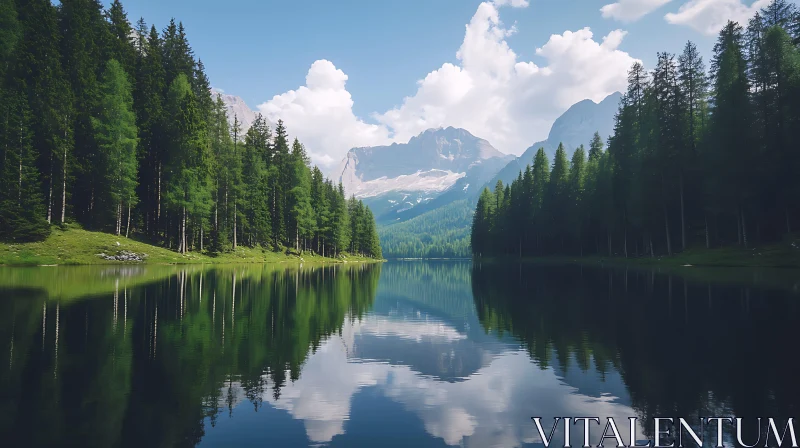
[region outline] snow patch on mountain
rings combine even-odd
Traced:
[[[458,173],[447,170],[432,169],[427,171],[420,170],[415,173],[390,178],[385,176],[373,180],[363,181],[357,177],[353,177],[349,183],[349,192],[359,198],[374,197],[392,191],[419,191],[429,193],[438,193],[447,190],[467,173]],[[418,199],[418,203],[422,200]]]

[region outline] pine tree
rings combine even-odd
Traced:
[[[295,249],[300,252],[300,241],[303,240],[303,248],[305,249],[307,239],[312,238],[315,228],[315,220],[311,203],[311,173],[307,165],[309,161],[304,149],[297,139],[295,139],[292,146],[291,159],[291,188],[289,195],[290,216],[292,221],[291,226],[294,230],[295,244]]]
[[[185,253],[189,251],[187,236],[187,225],[193,224],[201,232],[210,212],[210,186],[209,157],[205,123],[200,117],[195,98],[185,75],[181,74],[175,79],[170,88],[168,102],[170,121],[169,127],[170,143],[170,151],[167,157],[166,194],[166,203],[176,218],[178,231],[176,235],[178,252]]]
[[[270,244],[271,229],[268,196],[268,171],[266,161],[269,151],[271,133],[264,119],[259,115],[246,134],[242,155],[241,172],[242,183],[244,187],[241,192],[242,202],[242,218],[241,225],[243,234],[247,236],[246,241],[248,245],[253,246],[259,244],[265,247]]]
[[[74,112],[70,118],[68,125],[73,131],[75,151],[62,161],[62,196],[61,216],[63,221],[66,215],[67,201],[72,199],[75,216],[87,226],[93,226],[95,219],[94,211],[96,193],[103,189],[95,183],[103,177],[94,170],[100,165],[100,156],[91,119],[97,108],[99,80],[109,54],[109,44],[112,38],[103,14],[102,4],[97,0],[66,0],[61,2],[59,10],[59,26],[61,34],[61,59],[74,101]],[[72,189],[65,181],[73,182]],[[73,159],[69,164],[70,155]]]
[[[333,241],[328,236],[331,231],[331,205],[330,194],[326,191],[329,187],[332,191],[332,186],[326,184],[325,180],[322,173],[319,168],[315,166],[312,170],[311,175],[311,203],[313,215],[315,217],[313,238],[315,242],[314,246],[317,252],[325,256],[325,244]]]
[[[56,10],[48,0],[32,0],[25,2],[21,2],[17,11],[22,32],[22,38],[18,45],[14,77],[15,88],[25,92],[32,115],[37,118],[31,122],[33,145],[37,152],[37,162],[43,183],[43,195],[45,199],[47,221],[52,222],[53,215],[59,215],[57,196],[60,190],[65,190],[65,181],[61,177],[73,147],[72,127],[70,125],[72,114],[72,96],[62,69],[59,47],[61,37],[59,33],[57,14]]]
[[[569,224],[571,240],[577,240],[582,256],[583,250],[584,205],[586,172],[586,153],[582,144],[573,154],[569,170],[569,175],[567,191],[568,203],[568,209],[567,220]]]
[[[564,238],[565,220],[569,202],[569,198],[568,194],[569,190],[569,167],[565,149],[563,144],[559,144],[556,152],[543,206],[548,212],[546,218],[548,222],[549,229],[548,234],[555,238],[559,241],[559,250],[564,250]]]
[[[549,222],[543,212],[543,208],[550,178],[550,169],[549,162],[543,148],[539,148],[533,161],[530,218],[535,234],[535,246],[537,253],[541,248],[540,244],[545,236],[544,233]]]
[[[128,77],[132,79],[135,75],[135,62],[136,56],[134,44],[132,40],[134,33],[120,0],[114,0],[106,14],[110,27],[111,36],[110,47],[110,57],[118,61],[125,71]]]
[[[109,195],[108,204],[112,206],[106,213],[111,213],[114,217],[116,235],[120,235],[123,224],[123,216],[127,216],[127,222],[125,226],[125,236],[129,235],[132,208],[136,203],[137,158],[138,130],[136,126],[131,87],[124,69],[120,63],[113,59],[107,63],[100,87],[99,114],[92,121],[100,151],[104,178],[107,189],[104,193]]]
[[[138,195],[146,233],[154,237],[163,229],[162,208],[163,177],[166,143],[165,135],[166,131],[164,112],[165,75],[161,58],[161,40],[154,25],[148,32],[144,21],[140,21],[136,31],[140,36],[140,48],[136,56],[136,81],[134,95],[134,102],[139,132],[139,165]]]
[[[287,193],[290,188],[292,171],[290,165],[290,154],[286,131],[283,122],[279,120],[276,127],[270,166],[271,215],[273,218],[273,239],[278,244],[285,245],[289,245],[287,222]]]
[[[733,22],[729,22],[721,31],[714,49],[714,57],[712,63],[712,75],[714,82],[714,111],[711,116],[709,132],[714,154],[711,158],[717,167],[715,176],[710,185],[715,201],[732,214],[737,225],[737,238],[740,244],[748,245],[747,224],[747,216],[752,209],[756,182],[752,168],[757,164],[757,154],[753,149],[751,129],[752,117],[749,95],[750,86],[746,74],[746,62],[744,57],[742,27]]]
[[[32,117],[25,98],[20,94],[6,94],[2,106],[4,114],[7,114],[8,120],[4,120],[3,134],[5,150],[2,176],[0,180],[0,238],[9,241],[22,242],[42,240],[49,235],[50,229],[45,217],[45,208],[41,193],[41,185],[36,164],[35,152],[32,145],[33,140],[30,125]]]
[[[348,212],[348,203],[345,197],[343,186],[340,182],[337,190],[332,190],[331,201],[332,217],[331,219],[332,223],[331,228],[332,232],[329,238],[333,243],[334,251],[334,255],[338,256],[342,252],[346,251],[351,245],[351,241],[353,237],[351,230],[351,218]]]

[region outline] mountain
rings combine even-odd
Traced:
[[[348,195],[354,195],[365,202],[372,209],[378,223],[390,223],[408,220],[424,212],[472,195],[498,171],[512,160],[513,156],[503,154],[485,140],[474,136],[464,129],[450,127],[428,130],[411,139],[408,143],[387,146],[352,148],[333,175],[334,179],[342,183]]]
[[[607,97],[598,104],[589,99],[576,103],[557,119],[552,126],[547,140],[533,144],[519,157],[509,163],[486,184],[492,189],[499,179],[507,184],[516,179],[520,171],[524,170],[527,164],[532,164],[538,148],[544,148],[550,162],[554,160],[554,155],[559,143],[563,143],[570,159],[575,149],[582,144],[587,147],[596,131],[605,139],[613,133],[614,117],[623,94],[616,92]]]
[[[224,92],[211,88],[212,98],[216,99],[217,95],[221,96],[222,100],[226,107],[229,121],[232,126],[234,122],[234,117],[237,117],[240,123],[241,129],[244,135],[256,119],[257,113],[250,109],[242,98],[234,95],[226,94]],[[269,127],[274,129],[274,125]]]

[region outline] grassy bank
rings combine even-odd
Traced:
[[[164,248],[120,236],[99,232],[93,232],[75,228],[60,229],[56,227],[47,239],[40,242],[16,244],[0,243],[0,265],[25,266],[48,265],[147,264],[209,264],[232,263],[298,263],[303,262],[316,263],[369,262],[377,261],[370,258],[346,255],[339,258],[330,258],[309,254],[285,254],[257,248],[238,247],[235,252],[220,254],[214,256],[193,252],[184,255]],[[143,262],[108,260],[98,254],[105,254],[111,256],[122,254],[123,252],[132,253],[142,257]]]

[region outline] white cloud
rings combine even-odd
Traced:
[[[304,86],[277,96],[258,107],[273,122],[281,117],[287,124],[287,128],[304,142],[315,162],[329,166],[342,158],[351,147],[387,144],[392,141],[403,142],[429,128],[452,126],[466,129],[475,135],[488,140],[501,151],[519,154],[536,141],[544,139],[553,121],[571,105],[587,98],[598,101],[626,86],[626,72],[636,59],[618,48],[626,33],[616,29],[597,42],[589,28],[554,35],[535,52],[546,61],[541,66],[529,61],[520,61],[505,39],[515,31],[500,21],[498,9],[500,5],[527,6],[527,0],[496,0],[481,4],[466,28],[463,43],[456,53],[458,64],[446,63],[419,80],[417,91],[398,106],[382,113],[372,114],[377,124],[367,123],[352,113],[353,101],[345,86],[347,76],[327,60],[316,61],[310,69]]]
[[[371,146],[391,143],[387,129],[383,126],[366,123],[355,116],[352,110],[353,101],[345,86],[348,77],[343,71],[336,68],[329,60],[318,60],[312,64],[306,77],[306,85],[274,97],[270,100],[258,106],[258,110],[272,122],[282,119],[286,124],[289,134],[297,137],[303,142],[314,162],[325,166],[329,166],[339,161],[350,148],[356,146]]]
[[[687,26],[707,35],[713,35],[719,32],[729,20],[737,22],[743,26],[747,25],[748,20],[754,16],[757,11],[769,5],[773,0],[757,0],[750,6],[743,4],[741,0],[691,0],[679,8],[678,13],[669,13],[665,15],[666,21],[672,24]]]
[[[377,361],[359,358],[351,349],[361,341],[371,340],[374,345],[382,336],[364,330],[365,322],[345,320],[341,336],[334,336],[321,344],[320,348],[309,355],[299,379],[284,386],[277,401],[269,391],[262,396],[263,400],[276,408],[288,412],[294,419],[303,421],[308,438],[314,443],[327,443],[337,436],[346,435],[345,423],[350,419],[353,399],[364,388],[371,387],[419,418],[428,434],[452,446],[501,446],[514,447],[541,442],[534,425],[530,424],[530,416],[581,415],[599,415],[624,421],[634,411],[622,402],[624,397],[613,396],[610,385],[621,385],[621,377],[611,374],[601,381],[598,374],[590,370],[584,373],[575,372],[586,390],[594,392],[590,396],[568,384],[551,368],[540,368],[524,351],[507,348],[496,354],[486,353],[486,361],[477,371],[460,381],[450,382],[420,373],[404,363]],[[415,340],[424,354],[426,338],[418,335],[430,333],[428,329],[414,329],[414,323],[405,323],[395,328],[412,331],[403,339]],[[572,446],[579,445],[584,435],[579,430],[571,433]],[[599,442],[599,432],[591,436],[595,445]],[[458,332],[442,322],[437,322],[451,332]],[[559,432],[554,442],[564,444]],[[444,346],[445,353],[458,350]],[[440,338],[438,331],[433,337]]]
[[[509,5],[513,7],[520,8],[524,8],[529,6],[529,0],[493,0],[494,5],[499,6]]]
[[[587,98],[597,101],[626,86],[626,72],[635,60],[618,48],[625,33],[619,30],[613,31],[600,43],[594,40],[589,28],[552,36],[536,53],[548,62],[543,67],[531,62],[520,61],[505,39],[511,33],[500,22],[497,9],[491,3],[482,3],[467,27],[464,40],[457,54],[460,65],[445,64],[419,81],[416,95],[405,98],[401,106],[375,116],[377,120],[393,130],[395,139],[403,141],[429,128],[444,126],[460,127],[488,140],[501,151],[520,153],[532,143],[545,137],[554,119],[572,104]]]
[[[666,4],[673,0],[620,0],[615,3],[605,5],[600,10],[604,18],[609,18],[625,22],[630,22],[635,21]]]

